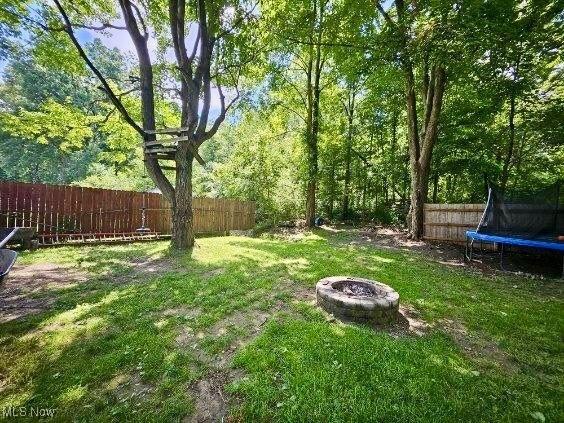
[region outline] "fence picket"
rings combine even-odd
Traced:
[[[38,233],[53,241],[58,240],[62,242],[71,238],[70,233],[76,234],[74,241],[82,236],[104,233],[122,236],[128,233],[134,233],[141,225],[143,204],[147,208],[145,226],[163,235],[169,235],[172,228],[172,218],[169,203],[161,194],[111,190],[61,185],[33,184],[10,182],[0,182],[0,228],[18,226],[32,227],[37,229]],[[254,202],[229,199],[193,198],[193,220],[195,233],[225,233],[233,229],[246,230],[254,227],[255,206]]]
[[[425,204],[424,209],[424,233],[423,238],[428,240],[461,243],[465,242],[465,234],[466,230],[475,229],[478,225],[480,219],[485,206],[484,204]]]

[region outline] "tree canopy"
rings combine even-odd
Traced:
[[[0,55],[2,74],[0,85],[0,177],[27,181],[138,189],[159,188],[173,204],[182,203],[187,195],[227,196],[257,201],[258,218],[265,223],[302,217],[311,224],[316,215],[332,219],[368,219],[388,223],[408,222],[415,237],[421,236],[418,215],[423,202],[484,202],[484,174],[505,189],[534,189],[564,179],[564,3],[557,0],[471,2],[394,0],[382,2],[342,0],[270,1],[150,1],[116,0],[39,2],[2,0],[0,4]],[[150,132],[162,128],[184,128],[172,168],[147,153],[146,143],[161,140]]]

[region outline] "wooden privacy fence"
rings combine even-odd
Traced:
[[[465,231],[476,229],[485,208],[485,204],[424,204],[424,239],[428,240],[461,243],[465,242]]]
[[[145,235],[169,235],[171,231],[171,212],[169,204],[161,194],[89,188],[59,185],[32,184],[13,182],[0,182],[0,227],[32,227],[36,229],[41,243],[62,242],[66,239],[84,241],[103,238],[120,237],[128,239],[137,234],[136,230],[142,226],[142,209],[145,208],[145,226],[152,230]],[[243,230],[251,229],[255,223],[255,204],[251,202],[230,199],[194,198],[193,203],[195,233],[224,233],[234,229]]]

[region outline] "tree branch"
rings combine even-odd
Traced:
[[[145,136],[145,132],[131,117],[120,100],[112,90],[109,84],[100,72],[88,57],[73,32],[72,25],[66,12],[59,1],[60,0],[53,0],[62,17],[65,24],[65,30],[81,57],[92,71],[98,78],[102,84],[104,89],[111,101],[120,112],[128,124],[130,124],[137,132],[143,136]]]
[[[392,26],[396,26],[396,22],[394,22],[390,15],[386,12],[380,3],[380,1],[378,0],[376,0],[376,7],[377,9],[387,22]]]
[[[215,135],[219,128],[221,124],[224,120],[228,111],[238,99],[240,97],[240,93],[238,89],[236,89],[236,96],[225,106],[225,97],[219,84],[217,87],[219,93],[221,105],[221,110],[220,114],[216,119],[213,124],[210,130],[204,132],[199,136],[197,138],[197,146],[201,145],[205,141],[211,138]]]
[[[235,23],[229,28],[219,33],[216,37],[216,39],[220,39],[233,32],[234,28],[235,29],[243,22],[249,17],[252,15],[257,6],[258,6],[259,2],[256,2],[249,11],[247,11],[244,15],[239,17]]]
[[[37,26],[42,29],[46,31],[53,32],[66,32],[66,26],[53,27],[38,21],[28,16],[22,15],[18,13],[8,9],[2,7],[0,10],[5,13],[9,14],[19,19],[30,23]],[[72,23],[71,26],[77,28],[94,30],[95,31],[101,31],[110,28],[120,30],[126,30],[126,27],[112,24],[108,23],[102,23],[98,26],[82,24]]]

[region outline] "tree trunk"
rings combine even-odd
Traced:
[[[327,210],[327,216],[329,220],[333,219],[334,204],[335,196],[335,169],[336,165],[334,159],[331,164],[330,178],[329,185],[328,199]]]
[[[415,76],[412,52],[409,47],[415,30],[406,15],[412,13],[406,6],[404,0],[394,0],[397,16],[396,22],[384,9],[380,2],[376,2],[376,7],[388,23],[395,28],[398,39],[401,65],[405,79],[405,93],[407,116],[407,128],[409,149],[411,181],[411,199],[408,223],[411,237],[417,240],[423,235],[423,205],[426,199],[428,186],[428,176],[434,144],[437,138],[438,124],[446,82],[445,68],[439,63],[431,64],[428,53],[423,50],[422,83],[422,97],[421,102],[423,106],[419,115],[417,101]]]
[[[424,204],[426,200],[428,184],[428,169],[426,170],[421,167],[418,162],[412,169],[411,196],[411,213],[410,220],[411,234],[413,239],[418,240],[423,236],[424,227],[423,223],[424,217]]]
[[[511,163],[513,156],[515,141],[515,125],[516,103],[516,96],[514,91],[512,91],[510,99],[509,122],[509,140],[508,147],[506,155],[504,159],[502,171],[500,178],[500,187],[502,192],[504,192],[509,178],[509,171]]]
[[[418,240],[422,237],[424,229],[423,224],[423,208],[428,192],[428,182],[433,148],[437,138],[439,120],[446,83],[446,75],[443,67],[435,66],[431,71],[424,102],[424,117],[421,127],[421,133],[417,132],[418,125],[417,120],[416,98],[414,92],[414,81],[412,68],[406,72],[408,128],[410,143],[410,165],[412,184],[411,202],[410,209],[410,234],[413,239]]]
[[[345,108],[345,112],[347,116],[347,130],[345,154],[345,169],[344,184],[343,201],[342,220],[347,220],[350,216],[349,205],[350,207],[350,193],[352,148],[353,136],[353,127],[355,100],[355,92],[353,87],[349,93],[348,105]]]
[[[188,150],[188,142],[182,142],[178,147],[176,163],[176,173],[175,194],[174,203],[172,209],[172,230],[171,245],[173,249],[184,250],[192,248],[194,244],[193,211],[192,208],[192,182],[193,156]]]
[[[316,169],[317,165],[315,141],[312,138],[313,101],[312,82],[311,80],[312,76],[313,58],[310,56],[307,78],[307,114],[305,135],[305,139],[307,159],[307,174],[306,197],[305,218],[307,227],[313,227],[315,223],[315,206],[316,180],[317,174]]]
[[[352,145],[352,128],[351,130],[352,123],[349,117],[349,129],[346,140],[345,161],[344,190],[343,195],[343,201],[342,220],[347,220],[349,217],[350,187],[351,175],[351,167]]]
[[[308,179],[306,193],[306,214],[305,218],[307,227],[315,227],[316,200],[316,194],[318,174],[318,140],[320,112],[320,96],[321,92],[320,81],[324,60],[321,56],[321,48],[324,14],[327,3],[320,3],[314,2],[312,25],[311,30],[308,66],[307,75],[307,108],[306,139],[308,159]]]
[[[436,203],[437,201],[438,187],[439,177],[438,172],[435,171],[434,175],[433,186],[433,203]]]

